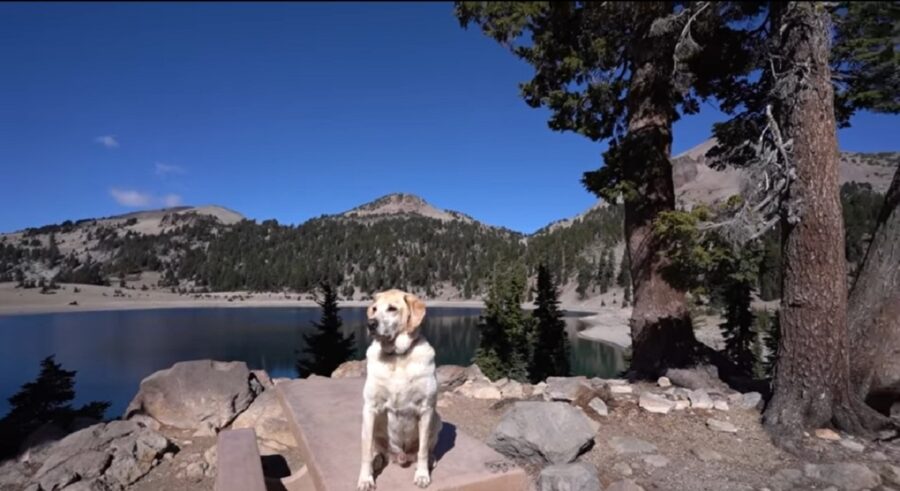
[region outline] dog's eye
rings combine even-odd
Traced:
[[[394,312],[397,311],[397,307],[392,305],[391,305],[386,309],[390,312]]]

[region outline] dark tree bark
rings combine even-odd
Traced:
[[[827,12],[818,3],[792,2],[786,5],[773,4],[776,37],[774,53],[781,58],[776,68],[783,77],[776,86],[781,92],[774,105],[774,111],[785,137],[793,140],[791,158],[797,177],[791,185],[782,223],[784,268],[782,305],[780,321],[782,334],[773,388],[775,393],[764,415],[766,427],[779,439],[789,439],[805,428],[815,428],[832,424],[846,431],[864,433],[872,426],[872,412],[850,388],[849,341],[847,319],[847,281],[842,216],[839,195],[839,165],[829,57],[830,24]],[[798,211],[800,222],[787,219]]]
[[[675,197],[670,158],[674,112],[672,78],[673,64],[671,39],[665,36],[653,37],[648,33],[642,42],[634,46],[634,65],[628,99],[628,133],[622,144],[622,158],[630,164],[623,166],[626,180],[635,186],[635,192],[625,198],[625,231],[634,295],[633,311],[631,319],[632,349],[631,371],[633,376],[656,377],[669,367],[685,366],[693,360],[697,342],[694,335],[684,292],[676,288],[667,281],[664,274],[668,262],[660,252],[663,246],[653,230],[653,223],[662,211],[675,210]]]
[[[900,205],[900,169],[897,169],[886,197],[876,227],[874,235],[849,298],[849,327],[851,343],[851,380],[859,396],[863,398],[871,396],[878,402],[893,402],[900,398]]]

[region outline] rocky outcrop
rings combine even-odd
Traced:
[[[58,441],[30,454],[28,464],[7,463],[0,470],[0,486],[47,491],[64,490],[121,490],[138,481],[157,465],[165,454],[176,450],[169,440],[158,432],[131,421],[116,421],[95,425],[73,433]],[[25,471],[37,468],[33,474]]]
[[[297,445],[275,391],[268,390],[261,393],[248,408],[235,419],[232,425],[233,429],[250,428],[255,429],[257,438],[265,442],[274,442],[280,445],[292,447]]]
[[[331,378],[354,378],[365,377],[367,368],[366,360],[352,360],[343,363],[331,373]]]
[[[563,402],[548,402],[527,401],[514,403],[488,438],[488,445],[512,459],[536,464],[565,464],[574,461],[579,455],[592,447],[596,428],[581,410]]]
[[[138,393],[128,406],[125,416],[126,420],[135,415],[146,415],[166,425],[176,428],[194,430],[198,436],[210,436],[229,424],[252,403],[263,387],[243,362],[220,362],[208,360],[177,362],[173,367],[156,372],[143,380]]]

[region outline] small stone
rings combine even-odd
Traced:
[[[665,467],[670,463],[669,459],[661,455],[648,455],[643,458],[644,463],[652,467],[659,468]]]
[[[659,387],[664,388],[668,388],[672,386],[671,380],[667,377],[663,376],[658,379],[657,383]]]
[[[544,393],[546,389],[547,384],[543,381],[539,383],[534,385],[532,389],[532,396],[542,396]]]
[[[693,390],[688,393],[688,396],[691,403],[691,407],[695,409],[713,409],[713,402],[706,390],[702,389],[696,389],[698,390]]]
[[[666,414],[675,407],[675,403],[655,394],[645,392],[640,395],[639,406],[649,412],[660,414]]]
[[[202,480],[206,473],[207,464],[204,462],[193,462],[186,467],[184,471],[186,478],[192,480],[197,481]]]
[[[709,418],[706,422],[707,426],[711,429],[718,432],[736,433],[738,431],[735,425],[729,422]]]
[[[723,400],[716,400],[713,405],[714,409],[722,411],[727,411],[729,410],[729,406],[727,402]]]
[[[820,428],[816,429],[814,433],[816,437],[824,440],[833,441],[837,441],[841,440],[840,435],[834,431],[828,428]]]
[[[594,389],[591,383],[583,376],[575,377],[547,377],[547,387],[544,391],[543,395],[545,400],[571,402],[576,400],[583,394],[588,393],[592,393]]]
[[[865,446],[861,443],[855,441],[849,440],[843,440],[838,443],[843,447],[855,452],[862,452],[865,450]]]
[[[804,467],[804,474],[809,478],[823,483],[829,485],[833,485],[849,491],[860,491],[864,489],[870,489],[879,485],[881,480],[879,476],[865,465],[857,463],[838,463],[836,464],[806,464]]]
[[[609,446],[619,455],[632,454],[651,453],[657,451],[657,447],[651,443],[632,437],[612,436],[608,442]]]
[[[638,485],[632,480],[627,479],[612,483],[607,489],[606,491],[644,491],[644,488]]]
[[[541,491],[601,491],[601,485],[598,477],[596,468],[594,466],[584,462],[578,462],[576,463],[555,465],[544,468],[541,472],[538,482],[538,489]]]
[[[632,386],[627,384],[609,384],[608,387],[611,394],[632,394],[633,390]]]
[[[599,397],[595,397],[588,403],[588,407],[590,408],[600,416],[608,416],[608,408],[605,402]]]
[[[690,402],[687,400],[676,400],[675,403],[674,409],[677,410],[684,410],[690,407]]]
[[[693,448],[691,451],[698,459],[704,462],[719,461],[723,459],[722,455],[719,453],[710,449],[701,447],[697,448]]]
[[[750,392],[741,395],[740,401],[738,404],[741,409],[749,409],[758,410],[762,408],[763,404],[763,400],[761,394],[757,392]]]
[[[633,474],[633,470],[629,464],[625,462],[619,462],[612,467],[614,471],[622,476],[627,477],[631,476]]]

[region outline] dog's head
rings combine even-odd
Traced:
[[[425,303],[414,295],[395,289],[374,294],[374,300],[367,310],[368,330],[371,336],[381,344],[382,349],[388,352],[404,353],[418,336],[418,329],[424,319],[426,310]]]

